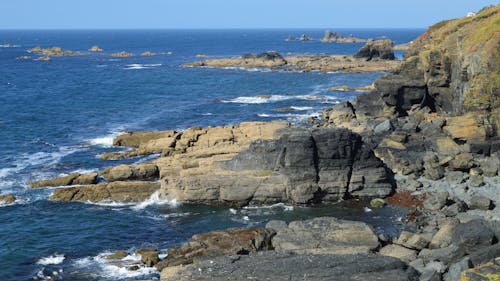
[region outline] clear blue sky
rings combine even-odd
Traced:
[[[470,11],[476,11],[486,5],[499,4],[500,1],[484,0],[349,0],[343,1],[331,0],[160,0],[0,0],[0,29],[120,29],[145,28],[305,28],[419,27],[426,27],[441,20],[463,16]]]

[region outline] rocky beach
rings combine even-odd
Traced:
[[[396,237],[376,234],[367,223],[324,217],[289,222],[274,220],[259,228],[234,228],[196,234],[189,241],[168,250],[168,255],[161,259],[157,248],[138,251],[142,263],[161,271],[161,280],[323,280],[496,280],[500,277],[500,208],[500,138],[499,31],[500,7],[487,7],[475,16],[443,22],[431,27],[408,47],[402,62],[394,61],[391,40],[369,42],[353,56],[316,55],[285,57],[275,51],[185,64],[190,67],[265,67],[273,70],[362,72],[384,71],[393,73],[376,80],[372,91],[358,95],[354,100],[339,103],[323,111],[321,118],[308,127],[293,125],[287,122],[245,122],[231,126],[193,127],[183,131],[132,132],[115,137],[113,145],[132,148],[125,152],[102,154],[101,158],[110,160],[156,154],[162,155],[151,162],[110,167],[96,173],[76,174],[31,183],[32,188],[57,187],[49,198],[54,201],[140,202],[155,194],[161,198],[187,204],[196,203],[237,207],[283,203],[295,205],[310,204],[331,204],[339,201],[356,199],[369,200],[372,208],[383,208],[388,203],[409,207],[407,223],[414,231],[403,231]],[[124,259],[132,253],[122,252],[108,259]]]
[[[106,150],[92,150],[98,169],[69,169],[49,176],[30,177],[27,191],[46,194],[46,204],[60,208],[88,205],[92,213],[101,212],[100,208],[117,208],[107,218],[131,216],[132,224],[125,220],[119,224],[131,225],[140,232],[125,242],[111,239],[100,253],[91,258],[81,257],[67,270],[40,270],[31,280],[64,280],[65,271],[71,271],[73,280],[100,280],[101,276],[83,273],[82,268],[97,261],[107,266],[93,271],[113,269],[117,274],[105,280],[230,280],[321,280],[500,281],[500,82],[500,9],[499,5],[484,8],[475,15],[441,22],[430,27],[411,43],[357,38],[327,31],[321,41],[325,43],[360,44],[352,54],[312,54],[282,55],[283,51],[263,51],[234,56],[189,55],[172,67],[187,73],[200,73],[197,80],[202,81],[209,71],[244,72],[235,84],[244,82],[244,76],[259,75],[256,84],[273,75],[363,75],[379,73],[374,79],[323,85],[324,92],[290,97],[276,93],[220,98],[217,104],[240,105],[233,110],[237,113],[248,105],[266,104],[291,99],[307,102],[306,106],[289,105],[269,108],[282,114],[268,121],[269,114],[260,114],[256,122],[247,117],[224,123],[225,114],[216,122],[172,124],[168,130],[146,130],[137,125],[135,130],[123,130],[106,138]],[[32,63],[58,64],[60,59],[96,58],[101,66],[120,59],[155,59],[167,53],[156,50],[123,51],[92,45],[87,51],[72,51],[58,47],[32,47],[27,52],[38,57]],[[320,206],[346,208],[346,212],[368,214],[390,221],[375,226],[358,214],[348,217],[312,210],[312,215],[271,217],[273,208],[289,210]],[[214,216],[203,222],[188,222],[212,225],[206,229],[182,229],[175,224],[185,216],[215,214],[220,207],[232,215],[241,215],[243,223],[227,226]],[[134,218],[120,207],[128,206],[135,211],[157,204],[186,207],[190,211],[161,214],[161,219],[142,225],[144,217]],[[14,208],[25,195],[2,191],[0,198],[1,209]],[[47,259],[34,262],[45,267],[61,264],[72,256],[54,254]],[[307,115],[299,121],[282,117],[309,109],[312,101],[322,112]],[[139,64],[135,62],[127,68],[151,70],[158,67],[155,61]],[[250,225],[249,210],[259,210],[260,221]],[[176,231],[167,233],[152,228],[156,224],[166,224]],[[154,241],[166,235],[179,235],[167,243]],[[394,231],[384,231],[384,227],[398,222],[402,225]],[[331,101],[326,94],[352,94]],[[313,41],[305,34],[297,39],[290,37],[288,41]],[[403,60],[398,60],[394,50],[405,50]],[[288,82],[292,89],[300,76],[293,76]],[[214,83],[224,88],[224,78],[216,77]],[[404,213],[404,217],[384,216],[383,211],[392,214]],[[93,240],[107,236],[86,234]],[[139,238],[146,232],[153,233],[146,238]],[[211,117],[212,112],[196,112]],[[82,149],[90,150],[92,145],[85,144]],[[193,62],[193,57],[206,59]],[[181,99],[180,104],[190,104]]]

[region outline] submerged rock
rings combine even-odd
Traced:
[[[131,53],[126,52],[124,51],[120,51],[122,52],[112,53],[111,56],[114,57],[130,57],[135,56]]]

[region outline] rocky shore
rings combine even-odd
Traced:
[[[32,183],[33,187],[70,185],[55,190],[50,199],[58,201],[140,201],[155,193],[162,198],[183,202],[238,206],[283,202],[295,204],[331,203],[352,198],[375,198],[373,206],[383,207],[385,202],[404,205],[409,208],[408,229],[396,237],[379,236],[365,223],[325,217],[293,222],[271,221],[264,227],[248,229],[228,229],[194,235],[190,241],[170,249],[165,259],[160,259],[156,248],[142,251],[142,262],[161,271],[161,280],[429,280],[500,280],[500,274],[500,95],[500,55],[498,29],[500,10],[499,5],[483,9],[475,16],[443,22],[433,26],[409,46],[403,62],[393,73],[376,81],[372,91],[358,96],[354,101],[341,103],[325,110],[321,120],[311,128],[293,126],[284,122],[247,122],[232,126],[192,127],[183,132],[172,131],[127,133],[114,139],[114,145],[132,147],[132,151],[102,155],[105,160],[158,153],[162,156],[149,163],[111,167],[96,174],[74,175]],[[336,71],[326,61],[334,60],[332,56],[318,56],[286,58],[277,53],[269,53],[193,63],[185,66],[238,67],[266,67],[274,69]],[[370,64],[376,62],[401,64],[391,59],[392,43],[375,41],[364,47],[353,57],[342,58]],[[364,67],[356,66],[351,71],[358,71]]]
[[[391,72],[397,69],[401,63],[395,59],[392,49],[392,41],[388,40],[368,42],[358,53],[353,56],[320,54],[318,55],[305,55],[284,57],[279,53],[270,51],[259,54],[249,54],[238,57],[206,60],[184,64],[183,67],[209,67],[220,68],[231,67],[254,68],[269,68],[274,70],[297,71],[314,71],[331,72],[340,71],[349,73],[364,72]]]

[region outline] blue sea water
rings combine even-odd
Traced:
[[[100,160],[97,156],[102,153],[122,149],[111,146],[112,137],[124,131],[145,130],[184,129],[192,125],[208,126],[237,123],[242,121],[283,119],[298,123],[321,113],[322,109],[339,101],[353,99],[358,92],[334,92],[327,89],[337,85],[362,86],[371,84],[385,73],[352,74],[338,73],[268,71],[264,69],[233,69],[181,68],[182,63],[200,60],[195,55],[230,56],[274,50],[284,54],[324,53],[333,54],[352,54],[364,44],[360,43],[345,44],[295,41],[285,42],[285,38],[306,33],[318,39],[323,35],[323,30],[169,30],[83,31],[0,31],[0,44],[14,44],[14,47],[0,47],[0,194],[11,193],[17,197],[16,203],[0,208],[0,280],[46,280],[50,277],[59,280],[133,280],[148,277],[158,277],[158,273],[145,268],[134,272],[100,258],[106,252],[150,246],[164,249],[183,242],[196,233],[232,226],[247,227],[261,225],[271,218],[290,220],[325,215],[367,221],[374,225],[377,232],[396,233],[404,227],[401,219],[405,211],[391,207],[366,212],[363,203],[345,205],[298,207],[282,205],[233,210],[227,207],[214,207],[170,204],[153,199],[140,205],[61,204],[48,201],[51,189],[31,190],[26,186],[29,181],[75,172],[95,171],[119,163],[132,163],[152,159],[136,158],[112,162]],[[64,49],[83,52],[97,43],[105,52],[72,57],[55,57],[50,61],[36,61],[37,56],[26,52],[37,44],[43,47],[60,46]],[[396,30],[339,30],[362,38],[387,36],[397,43],[406,43],[417,37],[424,30]],[[130,52],[137,55],[129,58],[113,58],[108,54],[120,51]],[[136,56],[144,51],[173,53],[148,57]],[[275,109],[294,106],[295,112],[280,112]],[[269,100],[256,98],[261,94],[269,94],[273,97]],[[29,55],[31,59],[15,59]]]

